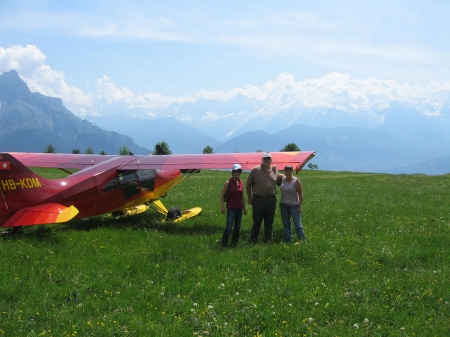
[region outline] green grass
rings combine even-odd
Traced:
[[[353,336],[448,336],[450,332],[450,239],[450,176],[391,175],[338,172],[304,171],[299,174],[304,190],[303,223],[308,240],[307,244],[284,245],[279,209],[276,214],[274,242],[252,245],[247,242],[251,225],[251,214],[244,216],[241,243],[237,248],[221,250],[219,242],[225,225],[225,216],[220,213],[219,192],[230,173],[202,171],[181,184],[162,201],[168,207],[177,206],[183,209],[200,206],[204,209],[199,216],[177,224],[160,222],[161,216],[153,212],[118,220],[104,216],[55,226],[38,226],[25,229],[22,235],[0,237],[1,266],[0,291],[0,335],[11,336]]]

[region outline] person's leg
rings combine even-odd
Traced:
[[[271,241],[273,238],[273,227],[274,219],[276,208],[276,197],[272,197],[272,198],[263,199],[265,202],[264,224],[264,238],[266,242]]]
[[[234,225],[232,238],[231,242],[232,246],[236,246],[239,240],[241,223],[242,219],[242,214],[243,210],[241,209],[235,209]]]
[[[298,206],[292,206],[290,210],[290,213],[293,220],[296,233],[299,240],[306,240],[306,236],[305,236],[303,227],[302,226],[301,218],[301,214],[298,214]]]
[[[261,224],[264,217],[264,213],[265,209],[264,204],[264,199],[260,198],[253,198],[252,210],[253,222],[251,230],[250,241],[254,243],[256,243],[258,240]]]
[[[281,217],[284,229],[284,236],[285,242],[289,242],[288,243],[292,242],[292,233],[291,226],[290,213],[289,206],[283,203],[280,203],[280,205]]]
[[[229,235],[230,235],[233,224],[233,219],[234,221],[235,214],[233,211],[233,209],[227,209],[226,218],[226,227],[223,233],[222,240],[222,246],[225,247],[229,244],[228,243]]]

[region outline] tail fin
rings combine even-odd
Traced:
[[[7,153],[0,153],[0,226],[4,227],[27,226],[41,224],[55,223],[67,221],[73,218],[79,211],[73,206],[66,206],[56,203],[47,201],[58,191],[64,188],[57,181],[45,179],[33,172],[13,156]]]

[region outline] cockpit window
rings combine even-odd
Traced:
[[[117,176],[120,184],[123,190],[125,199],[127,199],[139,193],[140,193],[140,186],[137,178],[136,171],[132,170],[128,170],[126,171],[120,171]]]
[[[135,170],[119,171],[116,177],[110,180],[103,189],[102,193],[107,193],[113,191],[117,189],[122,188],[124,195],[125,199],[127,199],[139,193],[140,193],[141,189],[147,191],[154,191],[156,177],[158,170],[149,169],[151,170]]]
[[[138,178],[141,184],[142,189],[148,191],[154,191],[156,175],[158,173],[154,170],[138,170],[137,173]]]
[[[118,189],[120,186],[117,178],[113,178],[107,183],[102,192],[103,193],[107,193],[114,190]]]

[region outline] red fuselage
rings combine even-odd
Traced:
[[[57,203],[68,207],[73,205],[80,211],[76,217],[87,217],[116,211],[157,199],[165,194],[175,185],[181,176],[180,170],[159,170],[151,169],[121,170],[120,168],[128,158],[124,156],[86,168],[63,179],[51,180],[39,176],[20,163],[11,159],[11,169],[7,171],[1,171],[0,178],[0,187],[3,200],[0,201],[0,227],[18,210],[43,204]]]

